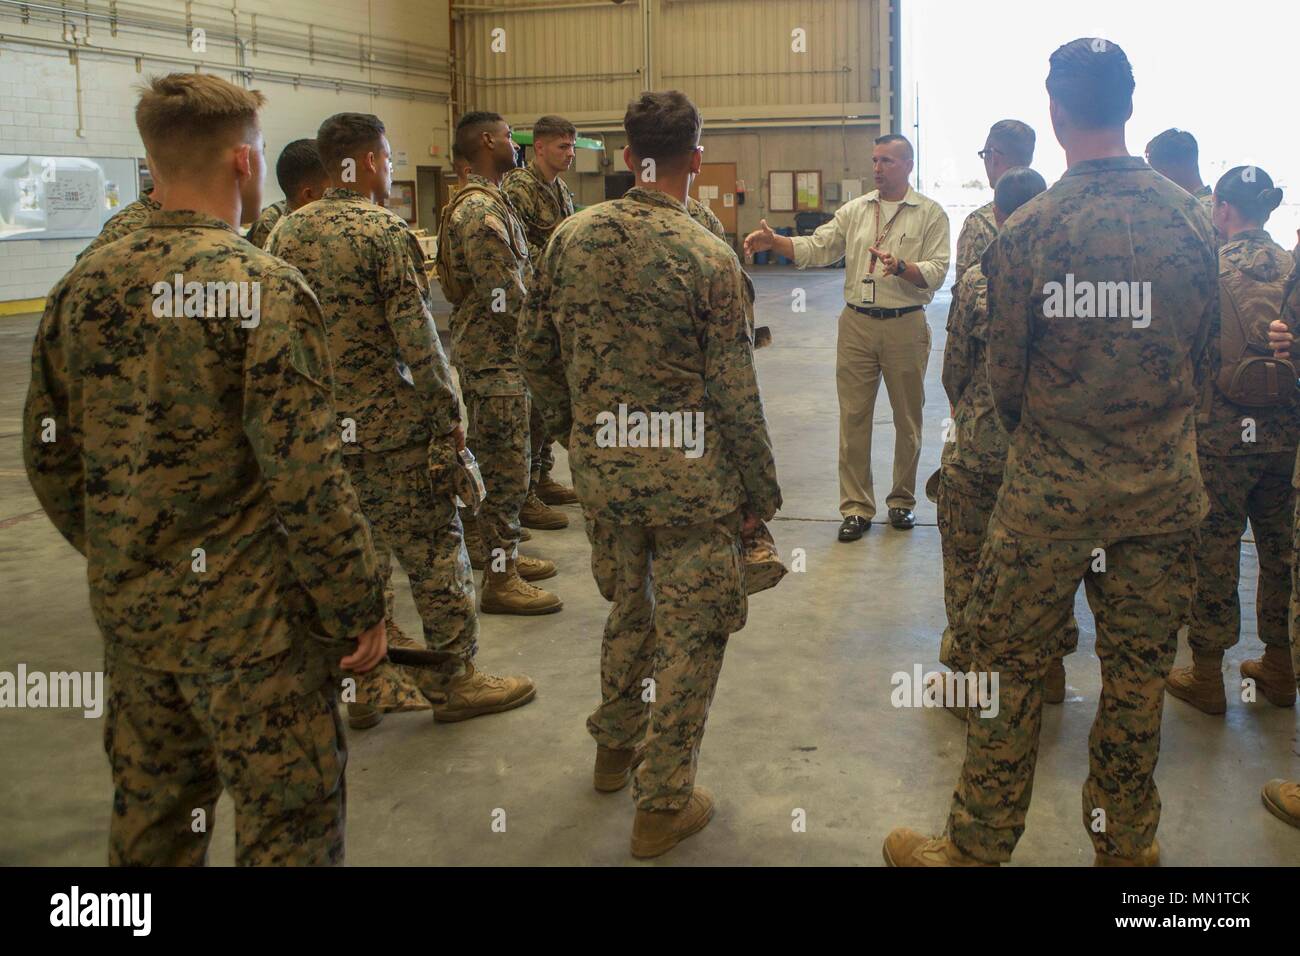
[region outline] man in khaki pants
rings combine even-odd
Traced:
[[[798,267],[825,266],[846,257],[845,306],[838,323],[837,389],[840,408],[839,478],[843,521],[838,534],[840,542],[856,541],[868,529],[876,510],[871,471],[872,420],[879,384],[883,376],[894,417],[896,437],[892,485],[886,501],[892,526],[906,530],[914,526],[915,485],[921,442],[924,383],[931,341],[924,310],[946,277],[950,256],[948,217],[937,203],[911,189],[907,181],[913,167],[913,149],[906,138],[894,133],[877,138],[873,151],[875,190],[844,205],[810,237],[785,237],[774,234],[766,222],[744,240],[747,253],[771,250],[794,260]]]

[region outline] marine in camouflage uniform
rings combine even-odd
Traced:
[[[281,200],[265,208],[257,219],[250,227],[246,237],[248,241],[260,248],[266,248],[270,234],[277,222],[289,212],[287,200]]]
[[[979,264],[985,251],[999,233],[994,216],[994,203],[990,201],[969,214],[963,223],[957,240],[954,284],[959,281],[968,269]]]
[[[1203,385],[1202,403],[1197,416],[1197,446],[1199,465],[1211,506],[1201,526],[1196,555],[1197,585],[1187,637],[1196,662],[1191,666],[1174,670],[1169,679],[1170,693],[1209,713],[1224,713],[1226,702],[1221,671],[1223,652],[1237,644],[1240,636],[1241,612],[1238,588],[1241,558],[1240,542],[1249,519],[1259,563],[1256,614],[1258,636],[1266,647],[1280,648],[1290,657],[1289,610],[1293,556],[1292,542],[1295,496],[1292,481],[1300,438],[1300,398],[1294,390],[1286,405],[1245,409],[1226,398],[1212,375]],[[1261,228],[1239,233],[1219,249],[1220,272],[1241,272],[1260,282],[1278,282],[1291,271],[1295,260]],[[1267,328],[1247,329],[1251,342],[1264,352],[1268,351]],[[1217,341],[1211,343],[1215,373],[1221,358]]]
[[[983,542],[1003,478],[1007,455],[1008,437],[997,413],[987,376],[986,349],[990,322],[987,299],[987,284],[978,261],[955,284],[948,319],[942,378],[953,412],[953,435],[943,448],[937,510],[942,546],[945,603],[948,623],[941,642],[940,661],[953,670],[964,673],[970,669],[969,654],[957,647],[960,617],[972,590]],[[1061,648],[1068,653],[1077,647],[1078,631],[1071,612],[1066,622]]]
[[[329,188],[321,199],[286,216],[275,230],[269,251],[298,267],[319,296],[335,372],[335,398],[344,441],[344,459],[362,508],[382,546],[390,550],[407,574],[428,649],[443,654],[444,664],[419,675],[430,698],[472,680],[499,680],[473,670],[478,633],[473,581],[455,501],[454,476],[458,455],[451,436],[459,424],[459,404],[433,320],[422,252],[404,219],[348,188]],[[534,692],[530,679],[510,679],[520,686],[509,691],[527,701]],[[436,719],[453,717],[442,704],[434,709]]]
[[[237,863],[272,865],[342,863],[344,843],[344,744],[336,709],[337,663],[360,634],[383,619],[383,596],[371,539],[343,464],[331,392],[331,362],[318,302],[297,270],[247,243],[225,222],[191,211],[160,211],[132,235],[88,253],[52,291],[36,338],[24,422],[25,461],[35,493],[56,527],[87,560],[92,610],[105,641],[110,695],[104,735],[115,788],[109,855],[112,864],[181,865],[204,862],[217,801],[223,786],[235,800]],[[257,283],[261,309],[252,328],[239,315],[216,316],[155,317],[156,284],[180,273],[186,282]],[[203,810],[208,826],[194,833],[192,811]]]
[[[782,502],[754,369],[743,273],[732,251],[692,223],[682,202],[658,191],[635,187],[620,198],[582,211],[557,228],[545,252],[520,327],[519,356],[525,374],[554,434],[567,435],[571,468],[584,512],[592,526],[593,571],[602,594],[613,602],[601,646],[601,703],[587,722],[600,750],[646,754],[635,779],[636,804],[640,810],[681,810],[693,793],[698,752],[728,637],[744,625],[747,611],[739,535],[743,509],[769,521]],[[679,447],[619,447],[599,438],[601,413],[618,414],[620,409],[703,415],[706,431],[702,456],[688,458]],[[649,679],[654,681],[654,701],[643,698]]]
[[[123,208],[107,221],[99,234],[78,256],[78,260],[94,250],[100,247],[132,233],[146,224],[149,220],[152,213],[161,209],[160,203],[152,199],[152,190]]]

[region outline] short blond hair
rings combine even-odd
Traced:
[[[244,89],[211,74],[174,73],[151,79],[142,89],[135,113],[137,127],[149,155],[160,172],[192,172],[204,170],[222,149],[252,141],[258,128],[257,113],[267,100],[260,91]]]

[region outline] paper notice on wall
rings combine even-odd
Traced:
[[[712,185],[700,185],[698,191],[700,200],[705,201],[719,198],[719,187]]]
[[[723,201],[724,207],[729,208],[734,206],[734,193],[726,193],[723,197]]]
[[[96,229],[102,223],[105,191],[102,171],[97,168],[67,168],[61,165],[56,168],[54,180],[45,184],[44,196],[47,214],[46,229],[50,231]]]
[[[794,207],[794,174],[790,172],[773,172],[769,179],[769,208],[774,211],[791,211]]]
[[[408,165],[408,153],[404,150],[396,150],[393,154],[393,162],[394,166],[403,167]]]

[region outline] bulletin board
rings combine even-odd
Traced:
[[[817,170],[795,171],[795,189],[796,211],[821,211],[821,172]]]
[[[768,189],[768,210],[772,212],[795,212],[795,172],[786,170],[774,170],[769,172]]]

